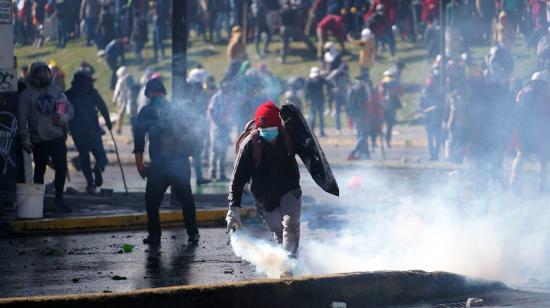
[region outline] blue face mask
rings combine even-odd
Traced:
[[[259,130],[259,134],[264,140],[268,142],[272,142],[277,137],[279,132],[277,127],[271,127],[267,128],[260,128]]]
[[[154,97],[150,99],[150,104],[155,105],[160,105],[162,103],[163,99],[163,97]]]

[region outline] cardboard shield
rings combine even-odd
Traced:
[[[285,104],[281,107],[280,116],[283,121],[284,126],[288,132],[293,143],[295,152],[300,157],[316,184],[325,191],[339,197],[339,189],[336,181],[329,164],[317,139],[308,127],[307,123],[299,109],[294,104]]]

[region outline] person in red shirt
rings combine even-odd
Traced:
[[[318,57],[322,59],[323,53],[323,47],[328,38],[329,33],[336,37],[341,47],[342,53],[346,53],[345,44],[346,32],[345,30],[343,16],[339,15],[335,15],[329,14],[322,19],[317,26],[318,48]]]
[[[382,5],[385,9],[385,15],[386,20],[390,25],[394,25],[396,21],[397,15],[397,9],[396,5],[395,0],[374,0],[371,4],[370,10],[364,16],[365,20],[369,19],[372,15],[376,13],[376,10],[377,6]]]
[[[423,0],[422,10],[421,15],[421,20],[426,24],[431,23],[434,19],[438,19],[439,15],[439,0]]]

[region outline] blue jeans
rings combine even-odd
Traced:
[[[156,60],[158,60],[158,56],[159,50],[161,55],[164,59],[165,53],[163,42],[163,37],[162,32],[159,26],[153,28],[153,38],[154,58]]]
[[[59,18],[58,17],[56,25],[57,33],[57,47],[61,48],[65,48],[67,41],[67,33],[65,23],[65,21]]]
[[[322,102],[311,102],[310,100],[310,106],[309,125],[312,133],[314,134],[314,132],[316,124],[316,119],[318,115],[320,122],[320,135],[323,136],[325,135],[324,130],[324,103]]]
[[[92,17],[87,17],[85,18],[86,32],[86,46],[91,46],[94,42],[97,46],[96,29],[98,21],[98,18]]]

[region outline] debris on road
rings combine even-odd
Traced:
[[[130,244],[125,243],[122,247],[123,252],[125,253],[129,253],[133,251],[134,246]]]
[[[466,308],[475,307],[483,307],[484,303],[484,300],[480,298],[468,298],[466,304]]]
[[[115,275],[116,276],[112,276],[111,279],[116,281],[123,280],[127,280],[127,277],[123,276]]]

